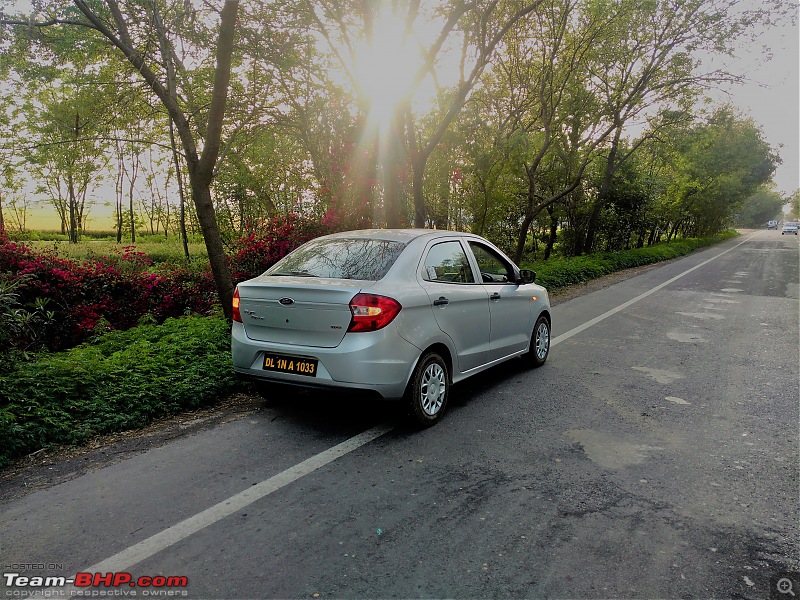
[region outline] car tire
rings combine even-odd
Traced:
[[[449,370],[447,364],[440,355],[433,351],[422,356],[418,362],[407,388],[405,401],[408,407],[410,416],[417,424],[427,427],[435,424],[440,419],[446,408],[451,382]]]
[[[537,368],[543,365],[546,361],[549,355],[550,344],[551,340],[550,329],[550,323],[545,315],[540,315],[536,322],[531,336],[531,340],[529,350],[523,357],[529,367],[533,368]]]

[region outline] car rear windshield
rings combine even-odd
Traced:
[[[292,252],[266,271],[265,275],[276,276],[283,275],[376,281],[384,277],[404,248],[404,243],[394,241],[358,238],[315,239]]]

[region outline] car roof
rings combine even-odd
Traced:
[[[326,239],[375,239],[407,243],[416,238],[427,236],[431,237],[444,236],[457,236],[478,238],[473,234],[444,230],[420,229],[365,229],[334,233],[323,237]]]

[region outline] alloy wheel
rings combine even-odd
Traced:
[[[438,363],[433,362],[425,368],[420,385],[420,400],[423,411],[429,416],[433,416],[437,414],[443,405],[446,395],[447,379],[446,373]]]

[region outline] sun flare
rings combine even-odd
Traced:
[[[375,17],[371,39],[367,40],[356,52],[354,73],[359,92],[369,105],[369,120],[382,131],[386,130],[399,103],[413,95],[416,75],[421,65],[421,57],[418,45],[413,37],[406,33],[403,20],[388,9],[384,9]]]

